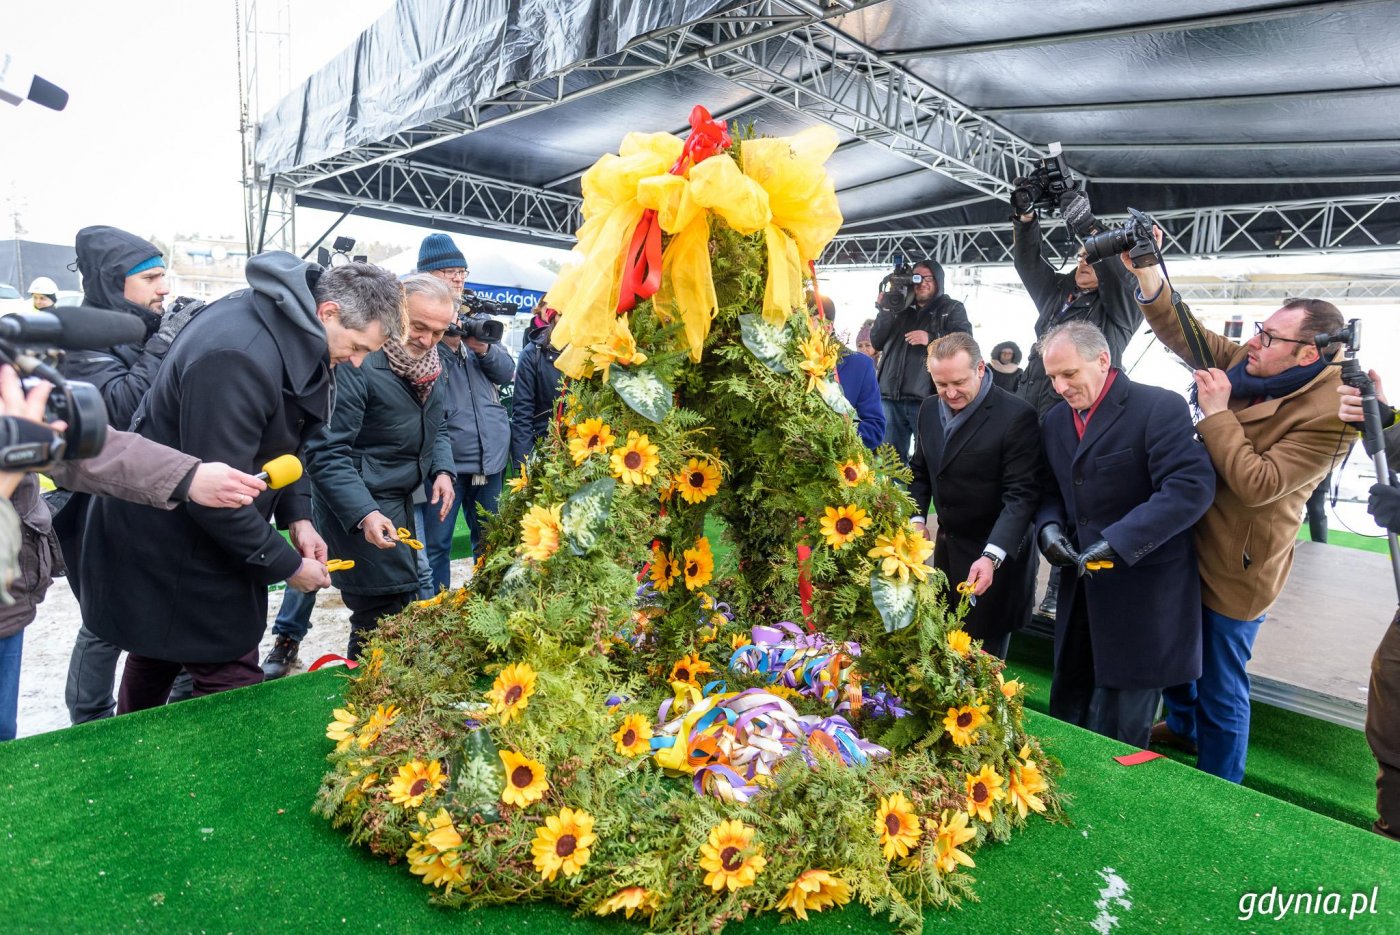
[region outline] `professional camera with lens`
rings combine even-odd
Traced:
[[[43,420],[48,426],[61,421],[67,425],[60,435],[22,419],[6,418],[0,421],[0,471],[40,471],[59,461],[92,458],[100,453],[106,441],[108,416],[100,391],[91,384],[75,381],[68,381],[52,389],[46,405]],[[39,381],[31,376],[21,381],[27,394]]]
[[[915,273],[901,257],[895,259],[895,269],[881,280],[876,304],[879,311],[889,311],[898,312],[914,304],[914,287],[924,280],[924,274]]]
[[[1092,264],[1127,251],[1134,267],[1141,268],[1157,265],[1161,259],[1159,249],[1153,235],[1154,222],[1151,217],[1133,208],[1128,208],[1129,218],[1121,226],[1100,232],[1084,239],[1083,243],[1086,260]]]
[[[1027,176],[1014,180],[1010,198],[1013,209],[1017,215],[1027,215],[1036,207],[1051,213],[1059,206],[1062,196],[1079,188],[1082,182],[1075,178],[1065,160],[1059,143],[1051,143],[1049,157],[1038,161],[1035,167]]]
[[[501,342],[504,332],[504,325],[491,316],[510,317],[520,313],[520,307],[514,303],[493,301],[482,297],[473,291],[463,289],[461,312],[446,332],[447,336],[473,338],[488,344]]]

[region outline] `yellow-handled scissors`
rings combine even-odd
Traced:
[[[1086,563],[1085,567],[1087,571],[1094,571],[1109,570],[1114,568],[1114,562],[1105,560],[1103,561],[1093,561]]]
[[[963,581],[956,585],[956,592],[968,599],[971,606],[975,606],[977,599],[975,593],[975,585],[969,581]]]
[[[425,547],[422,542],[416,539],[412,538],[412,533],[406,528],[400,526],[397,530],[397,536],[400,541],[414,550],[421,550]]]
[[[332,559],[327,562],[327,573],[333,573],[352,570],[356,564],[354,560],[336,559]]]

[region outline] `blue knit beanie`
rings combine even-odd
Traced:
[[[161,255],[157,254],[137,264],[128,270],[125,275],[128,277],[134,276],[142,272],[155,267],[164,267],[165,264]]]
[[[424,238],[420,246],[417,267],[417,272],[427,272],[435,270],[451,268],[467,268],[468,264],[463,254],[448,235],[440,233],[433,233]]]

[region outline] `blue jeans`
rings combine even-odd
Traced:
[[[287,587],[284,593],[284,597],[274,622],[272,629],[274,635],[288,637],[298,642],[303,639],[311,627],[310,618],[315,606],[317,592],[306,593]]]
[[[7,637],[0,640],[0,741],[13,740],[16,736],[19,687],[23,642],[23,629]]]
[[[430,503],[426,509],[424,542],[432,572],[434,593],[450,586],[450,564],[453,534],[459,509],[464,511],[470,534],[474,557],[481,557],[484,549],[484,536],[477,510],[478,505],[492,515],[496,512],[503,481],[503,471],[488,476],[484,485],[472,485],[470,473],[458,476],[455,486],[456,500],[446,519],[438,520],[438,510]]]
[[[886,417],[886,427],[883,442],[893,446],[902,464],[907,466],[910,462],[912,446],[917,427],[918,412],[922,402],[918,400],[894,399],[882,397],[881,401]]]
[[[1237,784],[1243,781],[1246,763],[1250,720],[1250,684],[1246,669],[1258,630],[1266,615],[1250,620],[1237,620],[1202,607],[1203,669],[1201,677],[1194,682],[1166,689],[1163,693],[1168,727],[1175,733],[1196,743],[1198,747],[1198,768]]]
[[[428,545],[424,543],[425,548],[415,551],[415,563],[419,588],[415,600],[426,600],[431,598],[435,595],[437,590],[434,586],[432,571],[428,558]],[[414,509],[416,535],[423,538],[426,534],[426,514],[430,508],[435,512],[436,508],[426,504],[415,504]]]

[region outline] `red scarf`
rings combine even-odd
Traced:
[[[1099,395],[1086,414],[1082,416],[1077,410],[1072,410],[1075,428],[1079,439],[1082,440],[1087,429],[1088,423],[1106,396],[1114,381],[1118,372],[1117,368],[1111,368]]]

